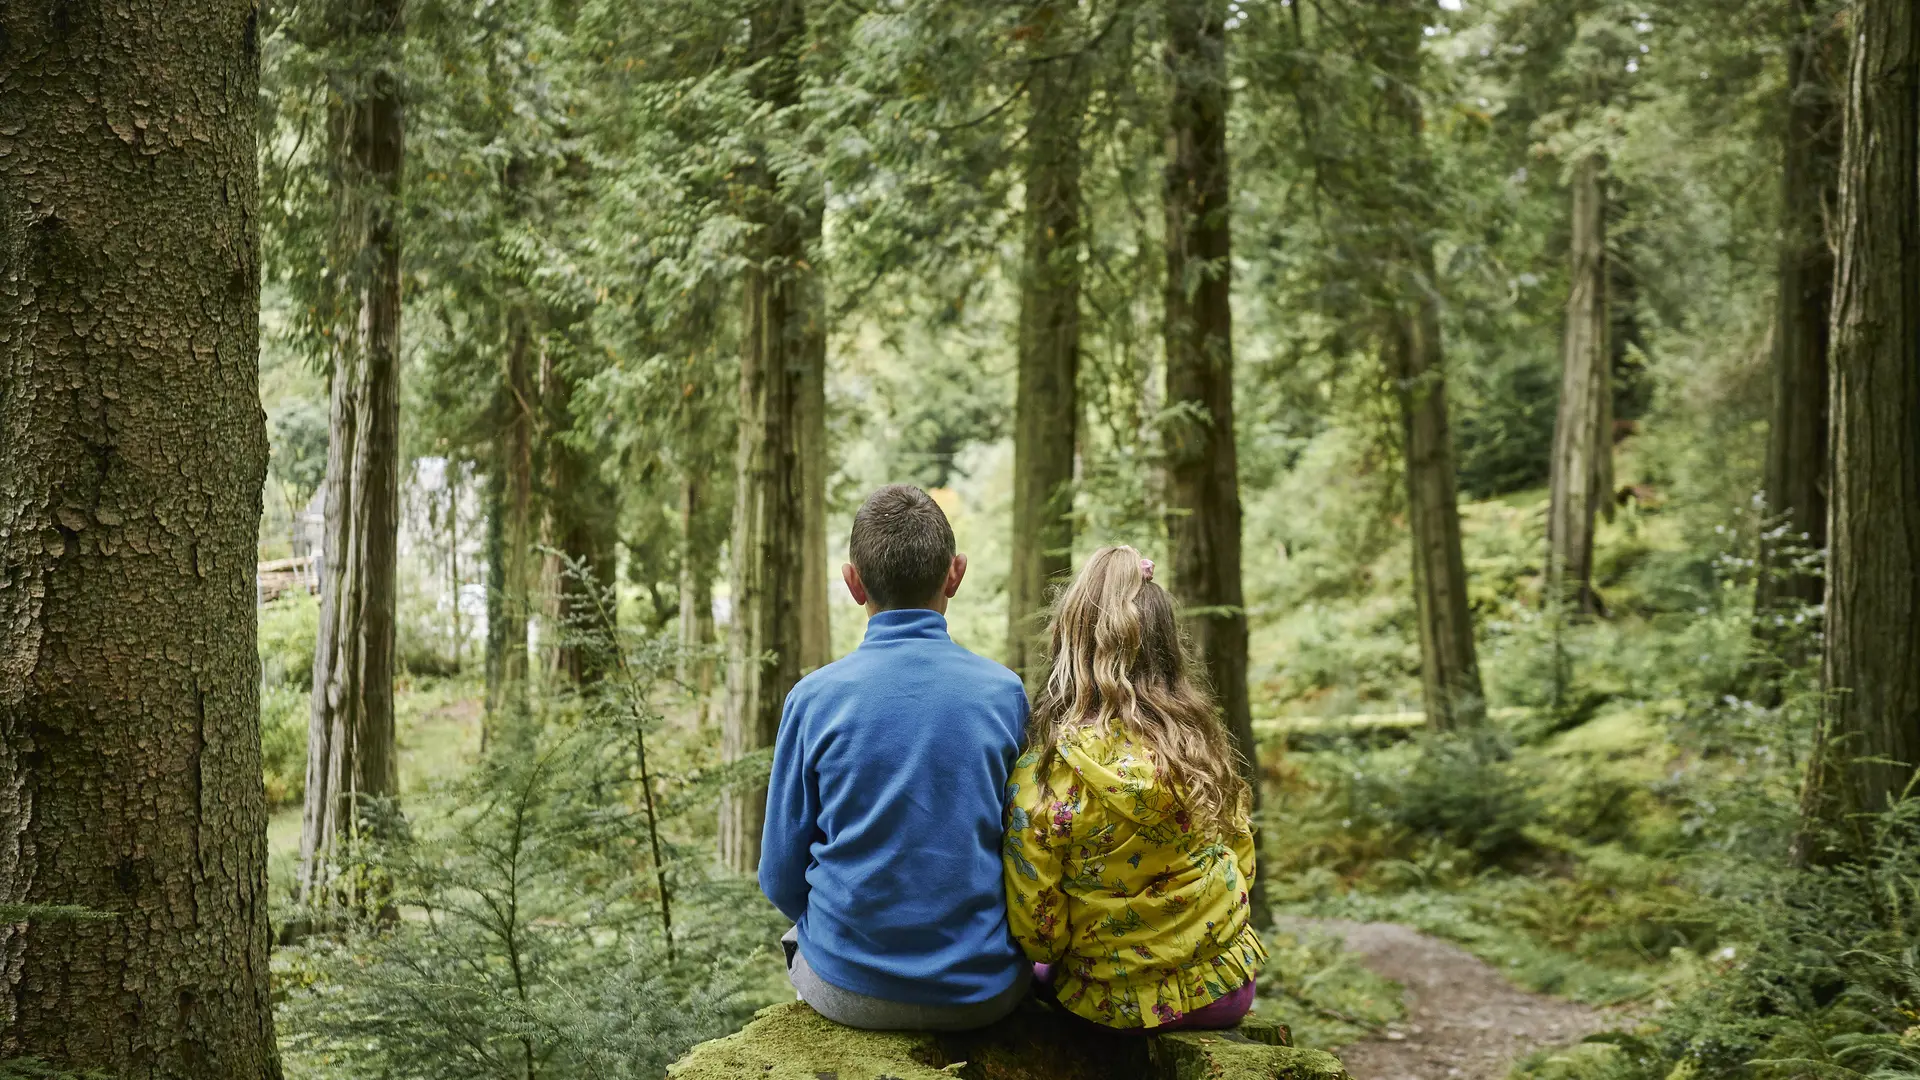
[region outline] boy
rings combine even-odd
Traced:
[[[870,616],[864,641],[854,653],[805,677],[786,698],[769,788],[758,880],[764,892],[797,925],[785,938],[790,979],[800,997],[824,1016],[849,1026],[879,1030],[963,1030],[986,1025],[1009,1013],[1027,989],[1030,973],[1007,928],[999,850],[1005,785],[1023,739],[1028,706],[1021,682],[1012,672],[955,644],[947,634],[945,612],[967,569],[943,511],[919,488],[895,484],[872,493],[855,517],[843,581]]]

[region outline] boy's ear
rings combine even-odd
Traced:
[[[963,554],[956,554],[952,560],[946,580],[943,586],[942,595],[950,600],[959,588],[965,575],[968,565],[967,557]]]
[[[843,580],[854,602],[863,607],[868,604],[869,600],[867,591],[857,569],[850,563],[845,563],[842,569]]]

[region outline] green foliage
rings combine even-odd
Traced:
[[[1336,937],[1321,932],[1281,930],[1269,934],[1266,940],[1270,960],[1258,984],[1261,1012],[1289,1025],[1296,1045],[1307,1047],[1336,1047],[1377,1034],[1404,1016],[1401,986],[1369,971]]]
[[[318,623],[318,598],[297,589],[260,608],[257,643],[262,673],[261,694],[262,760],[268,803],[273,807],[299,803],[304,791],[309,712]]]
[[[406,825],[366,844],[352,856],[381,888],[386,913],[280,955],[283,1049],[291,1063],[320,1076],[465,1077],[654,1077],[692,1043],[732,1030],[753,1010],[761,962],[779,937],[782,920],[740,880],[708,880],[704,845],[668,828],[688,808],[711,800],[716,787],[677,777],[678,801],[661,782],[657,738],[663,718],[654,705],[681,654],[670,638],[613,623],[610,596],[595,592],[555,631],[605,677],[573,694],[551,685],[527,717],[498,719],[494,742],[477,767],[455,780],[408,795]],[[591,582],[586,565],[572,561],[564,572]]]

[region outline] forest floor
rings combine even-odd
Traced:
[[[1455,945],[1400,924],[1333,919],[1289,918],[1282,925],[1339,936],[1367,969],[1404,987],[1406,1015],[1379,1034],[1336,1050],[1354,1080],[1501,1080],[1516,1061],[1537,1050],[1574,1043],[1587,1035],[1620,1024],[1617,1013],[1520,989],[1491,965]]]

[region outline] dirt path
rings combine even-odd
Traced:
[[[1521,990],[1488,964],[1456,946],[1402,925],[1302,918],[1296,924],[1339,935],[1369,969],[1404,986],[1407,1016],[1381,1036],[1350,1045],[1337,1052],[1355,1080],[1503,1080],[1514,1061],[1537,1049],[1576,1042],[1585,1035],[1617,1024],[1618,1019],[1591,1007]]]

